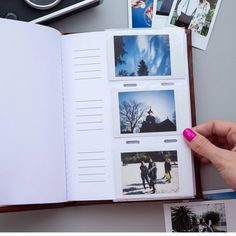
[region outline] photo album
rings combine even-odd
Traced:
[[[94,202],[145,201],[177,199],[193,199],[201,195],[198,169],[190,150],[183,140],[182,130],[195,124],[195,115],[192,68],[191,37],[190,32],[180,28],[147,29],[135,30],[108,30],[101,32],[77,33],[64,35],[52,28],[40,25],[1,19],[0,23],[1,41],[0,49],[1,53],[0,61],[1,67],[0,110],[0,161],[0,183],[1,189],[0,204],[5,206],[35,204],[50,204],[61,203],[65,206],[70,203],[82,204]]]

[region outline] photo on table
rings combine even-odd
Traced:
[[[153,7],[153,0],[128,0],[128,4],[129,22],[129,28],[150,28],[152,27]]]
[[[178,232],[206,232],[210,233],[217,232],[227,232],[226,212],[224,203],[218,203],[209,201],[204,203],[199,203],[175,204],[165,207],[165,215],[168,215],[169,220],[166,218],[167,221],[171,220],[171,229],[168,228],[167,231]],[[171,211],[169,216],[168,211]],[[166,225],[170,225],[167,223],[166,221]]]
[[[122,189],[123,195],[145,195],[165,193],[175,193],[179,191],[179,187],[178,160],[177,151],[173,150],[169,151],[158,151],[136,152],[125,152],[121,153],[122,177]]]
[[[152,28],[157,28],[164,27],[166,26],[168,22],[168,18],[172,7],[173,3],[174,0],[154,0],[153,9],[153,13]]]
[[[177,0],[174,5],[174,10],[171,16],[171,20],[170,23],[177,26],[181,27],[185,27],[187,29],[191,29],[193,33],[194,32],[198,34],[203,36],[207,36],[209,32],[210,27],[213,22],[213,18],[216,12],[217,3],[221,1],[219,0]]]
[[[132,134],[136,135],[138,134],[153,133],[169,132],[173,132],[177,130],[176,123],[175,95],[174,90],[150,90],[146,91],[136,91],[118,92],[119,108],[119,120],[120,134],[124,136],[128,134]]]
[[[171,76],[171,61],[170,44],[169,35],[120,35],[118,36],[114,36],[114,57],[115,73],[115,77],[141,77],[146,79],[150,77],[157,76]]]
[[[172,5],[174,0],[155,0],[156,2],[156,10],[155,8],[156,12],[155,13],[156,15],[169,16],[169,14],[171,10]]]

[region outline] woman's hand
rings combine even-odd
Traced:
[[[197,126],[192,129],[186,129],[182,132],[186,142],[200,160],[205,163],[210,162],[214,165],[229,186],[235,190],[236,190],[236,123],[225,121],[211,121]]]

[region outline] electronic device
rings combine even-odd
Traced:
[[[0,18],[5,18],[18,20],[36,23],[40,23],[45,24],[55,20],[75,13],[101,4],[102,0],[10,0],[4,1],[6,0],[0,0]]]
[[[34,8],[38,9],[43,10],[49,9],[57,5],[61,0],[25,0],[26,4],[27,3]]]

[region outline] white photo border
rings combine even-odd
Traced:
[[[185,61],[185,53],[186,47],[185,49],[184,39],[186,42],[186,34],[184,29],[180,29],[176,30],[172,27],[171,28],[161,29],[148,29],[142,30],[144,29],[127,30],[116,32],[109,31],[110,33],[107,45],[108,49],[108,76],[109,80],[119,81],[120,80],[124,81],[129,80],[168,80],[172,79],[177,80],[183,80],[185,77],[185,70],[183,61]],[[114,43],[114,36],[139,36],[141,35],[149,36],[160,35],[169,35],[170,57],[171,75],[160,76],[126,76],[122,77],[116,76],[115,71]]]
[[[125,85],[127,83],[123,83],[123,87],[117,88],[117,87],[112,89],[112,100],[113,108],[112,106],[113,124],[113,129],[114,137],[119,138],[139,137],[158,136],[162,136],[166,135],[169,136],[173,135],[180,134],[185,128],[190,126],[191,119],[192,118],[185,114],[191,114],[191,110],[188,95],[189,94],[187,88],[183,85],[179,85],[163,86],[159,83],[155,84],[149,84],[148,81],[144,84],[136,83],[137,86],[132,88],[126,88]],[[174,90],[174,97],[176,117],[176,131],[160,132],[153,132],[120,134],[120,119],[119,102],[119,98],[118,94],[124,92],[143,92],[166,91],[169,90]],[[186,112],[188,108],[190,112]]]
[[[181,138],[177,138],[177,142],[172,144],[165,143],[163,138],[162,142],[158,142],[155,148],[148,145],[127,145],[124,147],[119,149],[119,145],[114,151],[114,165],[115,179],[116,193],[117,201],[130,200],[147,200],[154,199],[159,200],[168,199],[189,198],[193,198],[195,193],[193,182],[195,177],[190,175],[191,171],[186,172],[186,168],[192,169],[194,175],[194,168],[192,164],[192,156],[191,152],[187,146]],[[121,153],[138,152],[158,152],[161,151],[177,151],[178,167],[178,191],[169,193],[163,192],[164,193],[150,194],[124,195],[123,190],[122,172],[122,168]],[[140,180],[141,183],[141,177]]]
[[[127,1],[128,7],[128,27],[131,28],[132,28],[132,24],[133,26],[132,21],[132,6],[131,1],[133,0],[129,0]]]

